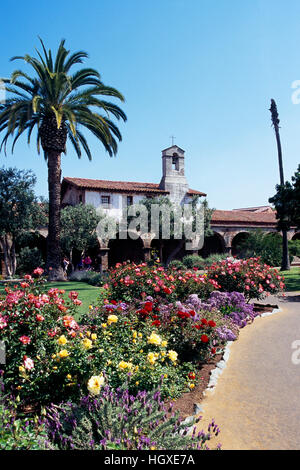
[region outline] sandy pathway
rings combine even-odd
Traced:
[[[214,443],[222,442],[222,449],[250,450],[289,449],[300,449],[300,365],[293,364],[292,359],[293,352],[292,343],[296,340],[300,340],[300,293],[292,293],[293,297],[289,297],[289,301],[272,298],[267,300],[279,305],[282,312],[263,318],[257,318],[252,325],[246,327],[241,332],[238,340],[232,344],[230,351],[230,357],[226,367],[219,379],[214,392],[208,392],[202,403],[204,409],[203,418],[200,425],[201,430],[212,416],[222,430]]]

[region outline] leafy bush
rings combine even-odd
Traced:
[[[196,425],[191,434],[188,434],[189,428],[197,423],[200,419],[196,419],[188,425],[184,424],[177,413],[172,412],[172,404],[168,408],[163,402],[159,391],[153,392],[140,392],[135,396],[130,395],[128,390],[120,389],[114,390],[104,386],[97,396],[87,396],[82,398],[78,404],[68,403],[48,409],[47,424],[48,431],[58,449],[93,450],[171,450],[206,449],[205,443],[210,437],[210,432],[204,433],[203,431],[196,433]],[[208,428],[217,436],[219,432],[218,427],[213,421]]]
[[[148,267],[146,263],[139,264],[139,265],[123,263],[124,264],[117,264],[115,268],[110,271],[110,281],[103,286],[107,289],[108,298],[130,302],[135,299],[141,300],[147,296],[150,296],[162,299],[166,299],[171,302],[184,299],[191,293],[198,293],[201,297],[206,298],[213,289],[218,288],[218,284],[215,280],[203,275],[199,275],[195,271],[177,270],[173,268],[169,269],[165,269],[161,266]]]
[[[4,382],[8,390],[20,395],[21,399],[41,404],[71,397],[75,398],[87,389],[88,381],[96,374],[105,373],[109,384],[115,388],[121,385],[130,373],[134,380],[130,382],[131,392],[141,389],[151,389],[160,382],[161,375],[166,375],[167,379],[162,386],[161,392],[166,396],[177,397],[187,388],[187,378],[191,365],[177,361],[177,354],[168,344],[168,338],[159,333],[154,324],[138,322],[138,316],[127,316],[126,311],[126,304],[109,303],[100,308],[91,308],[90,314],[85,316],[79,325],[74,319],[77,306],[81,304],[76,292],[70,291],[68,302],[61,297],[64,291],[52,288],[46,293],[41,291],[38,285],[43,281],[26,276],[26,281],[14,289],[6,288],[6,294],[2,299],[0,305],[0,339],[6,343],[7,362],[4,368]]]
[[[47,434],[42,420],[35,418],[25,418],[17,417],[17,405],[14,397],[0,395],[0,450],[41,450],[46,448]]]
[[[278,269],[274,269],[267,265],[262,263],[259,258],[252,258],[245,260],[237,260],[232,258],[228,258],[218,263],[215,263],[208,268],[207,273],[210,278],[215,279],[223,292],[242,292],[247,300],[254,299],[260,299],[271,294],[275,294],[284,288],[284,277],[279,275]]]
[[[19,274],[25,274],[29,272],[31,272],[36,268],[43,265],[44,264],[40,250],[36,247],[33,248],[25,247],[21,249],[18,259],[17,272]]]
[[[257,230],[252,232],[249,232],[247,238],[242,242],[238,246],[239,253],[239,257],[243,258],[260,257],[261,262],[267,264],[271,266],[280,266],[282,261],[282,236],[278,233],[266,233],[261,230]],[[292,262],[292,256],[291,259]]]
[[[168,266],[169,268],[173,268],[177,270],[181,270],[186,268],[185,267],[183,263],[181,262],[183,261],[177,260],[172,260],[169,264]]]
[[[299,239],[297,240],[293,240],[289,241],[289,251],[290,255],[296,257],[300,257],[300,241]]]
[[[212,254],[208,256],[208,257],[204,259],[204,263],[205,267],[211,266],[213,263],[222,261],[223,260],[227,258],[229,256],[226,254],[221,254],[215,253],[217,254]]]
[[[223,292],[215,291],[210,294],[210,298],[205,301],[201,300],[197,295],[191,295],[188,300],[188,304],[197,310],[202,309],[210,311],[217,317],[216,311],[224,317],[226,318],[230,318],[231,322],[230,328],[235,330],[232,324],[242,328],[254,320],[258,313],[254,309],[254,305],[247,303],[244,294],[239,292]]]
[[[91,285],[96,286],[102,286],[104,282],[103,280],[103,276],[101,273],[89,270],[77,270],[75,271],[74,272],[70,274],[69,279],[70,281],[81,282],[85,282]]]
[[[201,256],[193,255],[186,255],[183,259],[183,264],[189,269],[197,268],[199,269],[203,269],[205,264],[204,260]]]

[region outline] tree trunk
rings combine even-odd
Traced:
[[[287,232],[286,230],[282,230],[283,246],[282,261],[281,270],[283,271],[290,270],[290,263],[288,247],[288,241]]]
[[[58,151],[52,150],[47,151],[48,171],[48,179],[49,201],[49,224],[48,228],[47,251],[46,271],[48,274],[48,279],[51,281],[60,281],[65,280],[61,259],[60,238],[60,217],[61,195],[61,155]]]
[[[10,249],[6,233],[5,235],[1,237],[1,244],[3,252],[3,258],[5,266],[6,274],[8,277],[12,276],[12,265],[10,257]]]

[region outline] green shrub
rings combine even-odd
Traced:
[[[185,266],[182,261],[178,260],[173,260],[169,263],[168,267],[170,268],[174,268],[179,270],[180,269],[185,269]]]
[[[204,260],[201,256],[195,255],[186,255],[183,259],[182,261],[185,266],[189,269],[195,268],[202,269],[204,268],[205,261]]]
[[[140,392],[135,396],[130,395],[127,388],[112,390],[108,387],[104,387],[97,397],[89,396],[83,397],[78,404],[69,403],[50,408],[46,419],[48,431],[54,442],[61,450],[180,450],[195,449],[206,450],[206,441],[210,439],[211,432],[217,436],[219,432],[218,426],[213,422],[209,425],[208,433],[200,432],[196,434],[196,425],[190,434],[189,430],[201,420],[193,419],[186,423],[179,417],[179,413],[172,410],[172,406],[164,403],[158,390],[153,392]]]
[[[290,241],[289,242],[289,251],[290,255],[296,257],[300,257],[300,240],[292,240]]]
[[[213,263],[222,261],[228,257],[228,254],[224,254],[214,253],[216,254],[212,254],[206,258],[205,258],[204,262],[206,267],[211,266]]]
[[[23,248],[22,248],[19,255],[18,260],[17,272],[20,274],[24,274],[30,272],[32,272],[35,268],[40,267],[42,267],[44,263],[42,257],[41,253],[37,247],[33,248],[25,247]]]
[[[47,436],[43,423],[37,418],[24,418],[17,417],[17,405],[16,400],[6,396],[0,396],[0,450],[41,450],[45,449],[45,444]]]

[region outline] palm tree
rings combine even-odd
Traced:
[[[280,122],[276,104],[275,100],[271,98],[271,104],[270,108],[272,124],[274,128],[276,139],[278,154],[278,159],[280,179],[280,186],[283,187],[284,185],[284,176],[283,169],[282,152],[281,143],[279,131],[279,122]],[[282,263],[281,270],[285,271],[290,269],[290,262],[289,258],[288,245],[287,230],[283,226],[282,230],[283,246],[282,259]]]
[[[122,137],[118,128],[110,118],[114,117],[126,121],[126,115],[118,106],[101,98],[108,96],[124,101],[122,94],[114,88],[104,85],[98,72],[91,68],[71,69],[77,64],[81,64],[88,56],[86,52],[80,51],[71,54],[65,47],[65,40],[61,41],[57,51],[56,56],[53,61],[51,50],[47,52],[41,39],[42,52],[36,51],[38,58],[28,55],[14,57],[10,60],[20,59],[33,68],[33,77],[20,70],[14,71],[9,79],[2,79],[8,95],[6,102],[0,106],[0,132],[5,131],[0,147],[0,152],[3,148],[6,154],[7,140],[12,137],[12,154],[18,138],[26,131],[28,144],[30,142],[33,130],[37,129],[37,149],[39,154],[41,146],[48,166],[49,211],[49,222],[47,258],[46,266],[50,280],[58,280],[63,278],[60,247],[60,191],[61,169],[61,154],[66,152],[66,143],[68,139],[72,144],[79,159],[83,150],[91,161],[92,155],[82,128],[86,129],[99,139],[111,157],[117,153],[117,140],[121,141]]]

